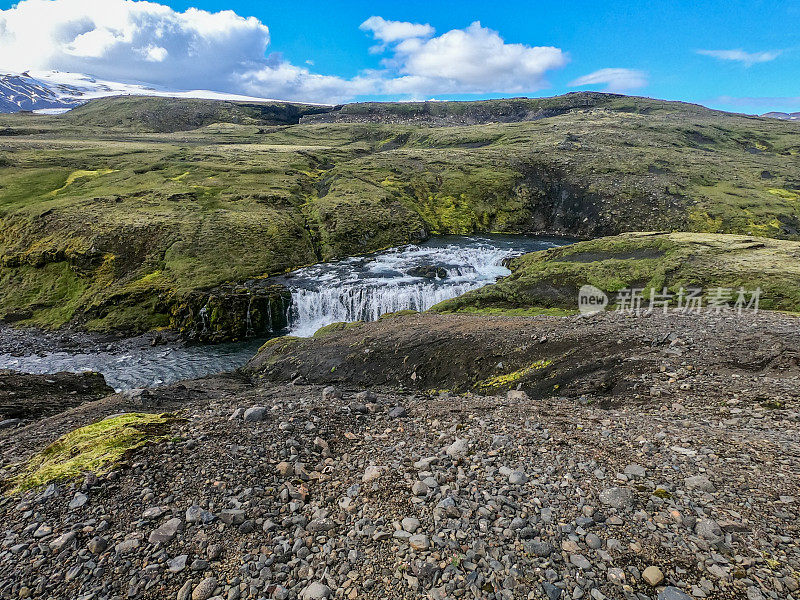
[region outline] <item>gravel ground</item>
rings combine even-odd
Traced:
[[[143,449],[112,473],[0,500],[0,598],[173,598],[191,600],[251,598],[428,598],[657,599],[799,599],[800,563],[800,441],[795,338],[788,334],[798,321],[774,315],[763,322],[764,339],[786,329],[783,350],[769,362],[738,350],[722,369],[718,352],[674,353],[677,343],[647,353],[647,368],[625,373],[640,382],[637,400],[603,403],[591,395],[532,397],[519,390],[493,396],[405,393],[384,386],[367,392],[343,382],[338,387],[211,378],[156,390],[147,401],[162,410],[182,408],[169,441]],[[3,434],[3,465],[9,469],[60,434],[59,421],[74,426],[141,404],[142,399],[118,395]],[[722,348],[727,334],[732,348],[737,328],[720,326]],[[670,327],[667,320],[647,319],[642,328]],[[759,325],[750,325],[748,335],[759,336]]]

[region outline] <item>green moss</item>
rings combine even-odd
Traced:
[[[318,338],[340,331],[357,328],[363,325],[364,321],[357,321],[353,322],[336,322],[319,328],[313,335],[313,337]]]
[[[50,192],[50,195],[54,196],[68,187],[80,179],[97,177],[114,172],[114,169],[109,169],[87,170],[82,169],[71,172],[67,177],[64,183],[61,187]]]
[[[106,419],[70,432],[31,458],[19,474],[6,483],[10,493],[15,494],[28,489],[44,485],[52,481],[70,479],[78,477],[87,472],[101,474],[110,470],[129,453],[146,445],[163,439],[175,417],[169,414],[130,413]]]
[[[507,389],[516,384],[523,379],[534,372],[542,370],[552,364],[552,360],[548,359],[542,359],[520,369],[505,374],[494,376],[480,382],[476,383],[474,387],[485,392],[489,391]]]
[[[766,191],[772,194],[786,200],[796,201],[800,200],[800,192],[783,189],[775,188],[771,188]]]
[[[301,341],[303,339],[295,336],[281,336],[268,340],[259,348],[257,353],[260,353],[268,348],[275,347],[284,347],[290,344]]]

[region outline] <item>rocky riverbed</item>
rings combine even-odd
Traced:
[[[626,378],[639,379],[639,387],[620,386],[613,402],[601,401],[608,390],[570,394],[535,386],[530,389],[461,394],[413,390],[406,380],[367,389],[343,379],[334,385],[309,384],[307,374],[293,383],[238,375],[189,381],[141,393],[117,394],[2,433],[2,468],[7,477],[19,472],[26,460],[66,432],[123,411],[176,413],[167,435],[129,455],[111,471],[4,496],[0,505],[0,598],[173,598],[191,600],[254,598],[494,598],[682,600],[695,599],[799,599],[800,561],[800,452],[796,318],[777,314],[747,317],[697,317],[695,331],[715,331],[690,337],[689,326],[661,315],[625,321],[631,344],[617,337]],[[525,333],[539,345],[567,336],[620,330],[619,316],[525,319]],[[451,338],[482,352],[469,331],[478,325],[506,340],[508,327],[487,317],[460,317],[450,322]],[[369,332],[403,326],[390,319],[371,325]],[[432,338],[446,345],[438,328],[431,327]],[[662,345],[641,343],[646,338],[670,340]],[[407,342],[417,348],[426,342],[417,335]],[[352,327],[336,336],[358,335]],[[724,349],[740,348],[725,360]],[[409,351],[395,338],[399,354]]]

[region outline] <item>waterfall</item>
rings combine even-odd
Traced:
[[[293,272],[284,282],[291,290],[292,302],[287,313],[291,335],[310,336],[319,328],[334,322],[372,321],[387,313],[408,309],[423,311],[442,301],[453,298],[496,281],[511,272],[503,265],[504,260],[527,251],[555,246],[557,242],[520,238],[480,239],[466,238],[449,238],[422,245],[411,245],[364,257],[349,258],[338,262],[315,265]],[[419,276],[420,269],[428,276]]]

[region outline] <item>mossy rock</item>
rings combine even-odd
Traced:
[[[364,321],[357,321],[353,322],[336,322],[319,328],[313,335],[314,338],[319,338],[340,331],[357,328],[363,325]]]
[[[14,494],[33,488],[45,485],[53,481],[73,479],[87,472],[102,474],[110,470],[130,453],[148,444],[164,440],[170,425],[177,418],[171,414],[127,413],[102,420],[75,430],[63,436],[32,457],[20,473],[6,482],[7,493]]]

